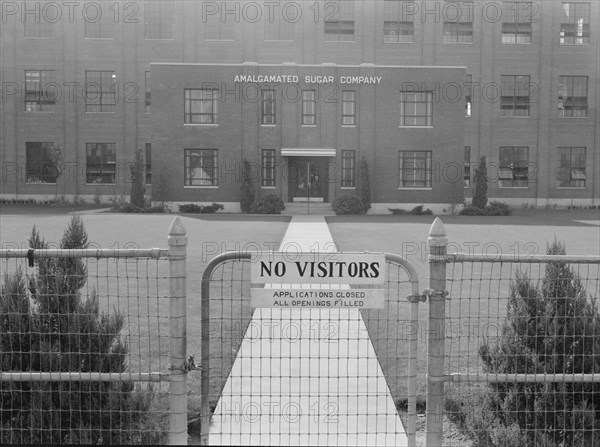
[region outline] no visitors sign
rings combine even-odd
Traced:
[[[264,287],[252,287],[251,292],[251,306],[256,307],[306,308],[322,307],[329,308],[383,308],[385,300],[384,289],[372,288],[374,284],[383,286],[385,282],[385,258],[383,254],[375,253],[298,253],[291,254],[270,252],[261,252],[253,255],[251,266],[251,281],[253,285],[264,284]]]

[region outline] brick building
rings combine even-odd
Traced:
[[[129,193],[130,168],[136,149],[145,152],[149,190],[163,168],[169,177],[169,201],[227,202],[232,210],[238,201],[234,185],[226,186],[222,180],[235,179],[234,167],[245,157],[258,167],[260,191],[272,189],[288,202],[301,194],[286,176],[300,169],[308,157],[318,169],[335,170],[335,180],[319,187],[320,199],[330,202],[358,179],[360,161],[364,154],[371,169],[373,200],[382,209],[390,204],[426,204],[441,207],[469,196],[474,164],[483,155],[488,161],[489,197],[517,204],[600,204],[599,140],[600,2],[427,1],[417,2],[391,0],[291,2],[152,1],[144,2],[2,2],[0,73],[2,84],[0,151],[2,197],[53,197],[55,192],[88,200]],[[281,91],[286,83],[271,88],[263,82],[234,82],[235,75],[281,74],[297,75],[299,92],[315,90],[316,95],[286,102]],[[244,84],[259,86],[257,101],[227,102],[227,89],[242,88]],[[190,172],[211,157],[221,170],[216,185],[207,185],[206,172],[197,179]],[[382,77],[381,85],[342,84],[340,78],[355,75]],[[199,74],[224,87],[213,97],[203,89]],[[305,83],[305,76],[333,76],[334,82]],[[193,122],[208,120],[213,102],[217,102],[217,123]],[[53,157],[58,152],[63,172],[57,180]],[[337,92],[336,104],[327,103],[327,85]],[[465,74],[460,91],[454,88],[459,71]],[[304,120],[315,111],[316,128]],[[456,182],[456,167],[463,166],[463,178]]]

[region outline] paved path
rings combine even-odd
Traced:
[[[376,445],[407,446],[407,439],[359,310],[353,309],[256,309],[212,419],[209,431],[209,445]],[[325,251],[331,252],[334,244],[323,216],[294,216],[279,250]],[[320,287],[315,285],[303,285],[308,288]]]

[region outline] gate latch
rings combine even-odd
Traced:
[[[425,302],[428,297],[437,296],[447,297],[450,293],[446,290],[437,291],[429,288],[422,291],[420,295],[409,295],[407,298],[409,302],[418,302],[420,301]]]
[[[194,359],[194,355],[190,355],[189,359],[185,362],[183,364],[180,368],[174,367],[173,365],[169,365],[168,368],[170,370],[179,370],[183,372],[184,373],[186,373],[193,370],[202,370],[202,369],[201,365],[195,363]]]

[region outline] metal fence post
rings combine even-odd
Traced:
[[[429,294],[428,347],[428,365],[426,407],[426,447],[441,447],[443,436],[444,384],[445,334],[446,261],[441,257],[446,255],[448,242],[445,229],[441,220],[437,217],[430,228],[428,242],[430,252],[429,261],[430,269]]]
[[[178,215],[170,226],[168,239],[169,253],[170,289],[170,316],[169,320],[170,330],[170,375],[169,388],[170,428],[169,441],[170,445],[178,445],[187,444],[187,374],[186,351],[187,336],[186,331],[186,256],[187,238],[185,229]]]

